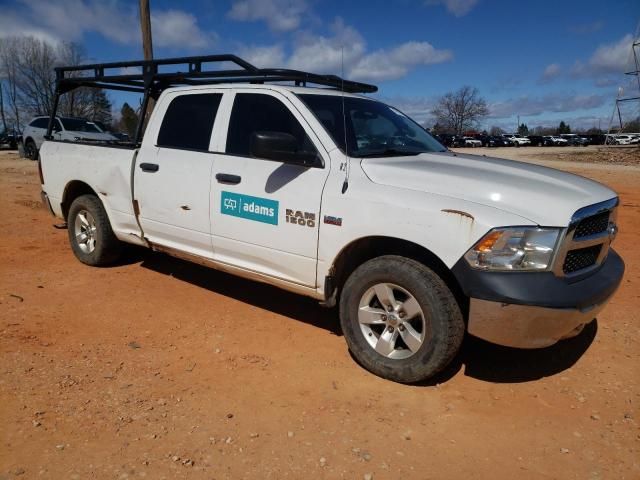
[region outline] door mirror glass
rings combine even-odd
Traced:
[[[300,150],[296,137],[289,133],[274,131],[252,132],[250,146],[250,152],[253,157],[312,167],[318,164],[318,157],[316,151],[312,152]]]

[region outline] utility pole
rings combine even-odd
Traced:
[[[151,25],[149,0],[140,0],[139,6],[142,37],[142,41],[144,60],[153,60],[153,51]],[[156,101],[150,97],[145,99],[147,104],[143,101],[142,109],[140,115],[140,124],[146,126],[147,120],[153,110]],[[140,135],[142,132],[139,126]]]

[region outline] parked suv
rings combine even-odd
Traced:
[[[118,140],[113,135],[101,131],[94,123],[82,118],[62,117],[55,117],[53,127],[53,136],[56,140],[102,142]],[[34,118],[23,131],[23,137],[25,156],[30,159],[36,160],[38,156],[38,152],[44,140],[50,118],[46,116],[40,116]]]
[[[18,138],[15,131],[11,130],[6,130],[0,133],[0,146],[6,146],[11,149],[17,148]]]
[[[567,140],[569,146],[588,146],[590,142],[588,138],[583,137],[576,134],[561,134],[560,137],[566,140]]]
[[[473,148],[482,146],[482,141],[473,137],[465,136],[460,140],[463,142],[462,146],[467,147],[471,147]]]
[[[550,146],[567,146],[569,142],[565,139],[561,137],[557,136],[546,136],[542,137],[544,138],[545,145]]]
[[[530,140],[532,146],[544,146],[545,144],[544,136],[538,135],[530,135],[526,137]]]
[[[508,138],[513,144],[513,145],[518,147],[521,146],[526,146],[531,145],[531,144],[530,140],[526,137],[516,134],[503,134],[503,137]]]

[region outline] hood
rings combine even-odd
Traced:
[[[450,151],[409,156],[362,159],[362,167],[366,175],[375,183],[421,191],[465,200],[505,210],[525,218],[541,226],[566,226],[575,212],[582,207],[614,198],[616,193],[603,185],[589,179],[550,168],[527,163],[474,155],[455,154]]]
[[[64,132],[66,136],[71,137],[71,139],[75,139],[77,137],[82,140],[92,140],[109,141],[118,140],[112,135],[107,133],[99,132],[88,132],[74,131],[68,130]]]

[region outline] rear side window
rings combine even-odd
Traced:
[[[208,151],[209,144],[216,115],[222,96],[221,92],[214,94],[192,94],[178,96],[172,100],[164,116],[158,137],[157,146],[169,148],[193,150]]]
[[[48,118],[38,118],[31,122],[30,126],[32,127],[39,128],[47,128],[48,126]]]
[[[250,149],[251,137],[254,132],[266,131],[287,133],[293,135],[298,141],[299,150],[309,152],[316,152],[315,148],[301,125],[285,105],[275,97],[263,94],[240,93],[235,96],[228,132],[226,148],[226,153],[245,156],[250,156]]]

